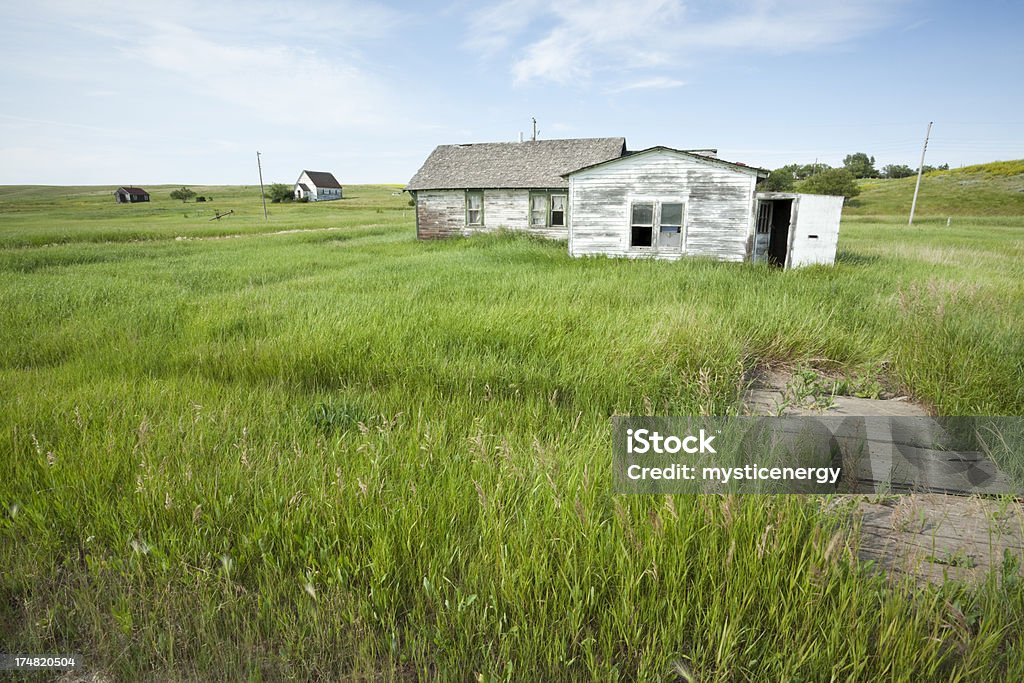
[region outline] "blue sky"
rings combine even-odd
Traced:
[[[43,1],[0,4],[0,184],[256,183],[255,150],[262,152],[266,180],[292,182],[303,168],[333,171],[343,183],[407,181],[433,147],[442,143],[516,140],[537,116],[541,138],[625,136],[632,150],[659,144],[683,148],[718,147],[723,158],[773,168],[788,162],[840,164],[845,153],[865,151],[884,163],[916,165],[927,121],[936,121],[927,163],[965,164],[1024,157],[1024,5],[1018,2],[944,2],[917,0],[719,0],[591,0],[412,3],[334,2],[167,2]]]

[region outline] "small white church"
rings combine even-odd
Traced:
[[[343,189],[332,173],[327,172],[303,170],[294,186],[294,196],[296,200],[319,201],[337,200],[343,198]]]

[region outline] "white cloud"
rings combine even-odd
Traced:
[[[887,22],[898,4],[885,0],[821,0],[812,4],[801,0],[747,0],[713,5],[711,9],[681,0],[569,0],[549,5],[530,0],[520,3],[504,0],[477,11],[469,21],[473,38],[464,46],[489,58],[506,53],[511,60],[510,71],[516,84],[546,81],[561,84],[581,82],[609,71],[640,73],[636,83],[657,80],[644,74],[653,67],[663,70],[705,53],[726,50],[745,50],[751,53],[783,53],[810,50],[847,41]]]
[[[127,57],[177,76],[183,86],[203,96],[248,109],[269,122],[307,126],[312,123],[315,130],[324,131],[342,126],[377,125],[396,109],[386,86],[359,65],[321,56],[313,51],[280,44],[263,47],[226,43],[188,28],[167,24],[158,28],[143,40],[123,48]]]
[[[91,51],[89,64],[67,63],[68,54],[44,54],[37,60],[19,60],[21,70],[81,85],[83,95],[132,97],[131,90],[116,93],[99,85],[108,81],[113,70],[125,65],[147,83],[169,83],[178,107],[211,109],[217,103],[228,104],[236,119],[243,109],[254,119],[269,123],[307,126],[312,122],[319,131],[355,126],[380,129],[393,124],[399,113],[397,75],[383,72],[363,55],[362,46],[383,40],[401,20],[399,13],[373,3],[345,2],[320,7],[307,2],[281,4],[268,2],[178,3],[172,11],[165,5],[141,1],[126,13],[123,4],[102,0],[84,5],[58,0],[44,0],[43,7],[33,6],[33,12],[59,17],[58,29],[74,36],[90,36],[105,49]]]
[[[512,70],[516,83],[521,84],[536,80],[545,80],[563,84],[587,79],[608,58],[614,59],[619,68],[638,68],[666,63],[670,54],[659,37],[665,24],[676,22],[682,7],[677,0],[635,0],[627,3],[620,0],[600,0],[591,3],[569,0],[552,6],[528,25],[529,36],[522,56],[513,63]],[[534,34],[542,37],[532,40]]]

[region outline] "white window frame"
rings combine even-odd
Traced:
[[[543,191],[530,191],[528,194],[528,226],[530,229],[539,228],[545,228],[549,227],[550,217],[550,194]],[[534,213],[540,209],[535,210],[534,205],[534,200],[539,198],[543,200],[543,213],[544,217],[542,222],[534,222]]]
[[[568,222],[568,194],[554,193],[550,193],[547,200],[548,208],[548,227],[555,228],[567,228]],[[562,207],[562,223],[557,225],[553,223],[554,201],[554,197],[561,197],[563,202]]]
[[[484,227],[484,191],[482,190],[465,190],[465,219],[467,227]],[[480,197],[479,216],[479,222],[470,222],[470,197],[475,195]]]
[[[672,249],[670,253],[683,253],[685,249],[686,223],[687,217],[687,202],[681,199],[671,198],[664,198],[658,201],[657,210],[657,220],[654,238],[655,249],[658,250],[661,230],[663,223],[662,209],[665,204],[676,204],[680,205],[680,222],[678,226],[680,230],[680,246],[678,252]],[[676,224],[668,224],[674,228]]]
[[[657,199],[644,197],[635,197],[629,203],[627,221],[627,246],[628,250],[638,252],[650,252],[655,250],[656,242],[656,238],[654,229],[657,224],[658,203]],[[651,204],[651,246],[641,246],[633,245],[633,229],[635,225],[633,221],[634,207],[639,204]]]
[[[631,197],[626,209],[627,213],[625,218],[627,230],[626,235],[626,251],[636,253],[658,253],[658,240],[661,224],[661,210],[663,204],[681,204],[682,208],[681,224],[680,249],[664,252],[675,254],[685,254],[687,250],[689,214],[689,196],[638,196]],[[648,247],[632,245],[633,211],[634,204],[653,204],[652,245]]]

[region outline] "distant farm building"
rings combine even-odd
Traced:
[[[341,199],[343,195],[343,189],[341,185],[332,174],[328,172],[303,170],[294,187],[294,195],[296,199],[311,201],[324,201]]]
[[[765,261],[785,267],[834,262],[843,197],[756,192],[756,180],[767,177],[768,171],[718,159],[716,150],[680,150],[664,147],[627,152],[623,137],[438,146],[406,187],[416,200],[417,236],[426,239],[504,228],[522,230],[567,241],[572,256],[599,255],[677,259],[687,256],[703,256],[725,261]]]
[[[114,192],[115,198],[117,203],[127,203],[150,202],[150,194],[142,188],[130,186],[121,186]]]

